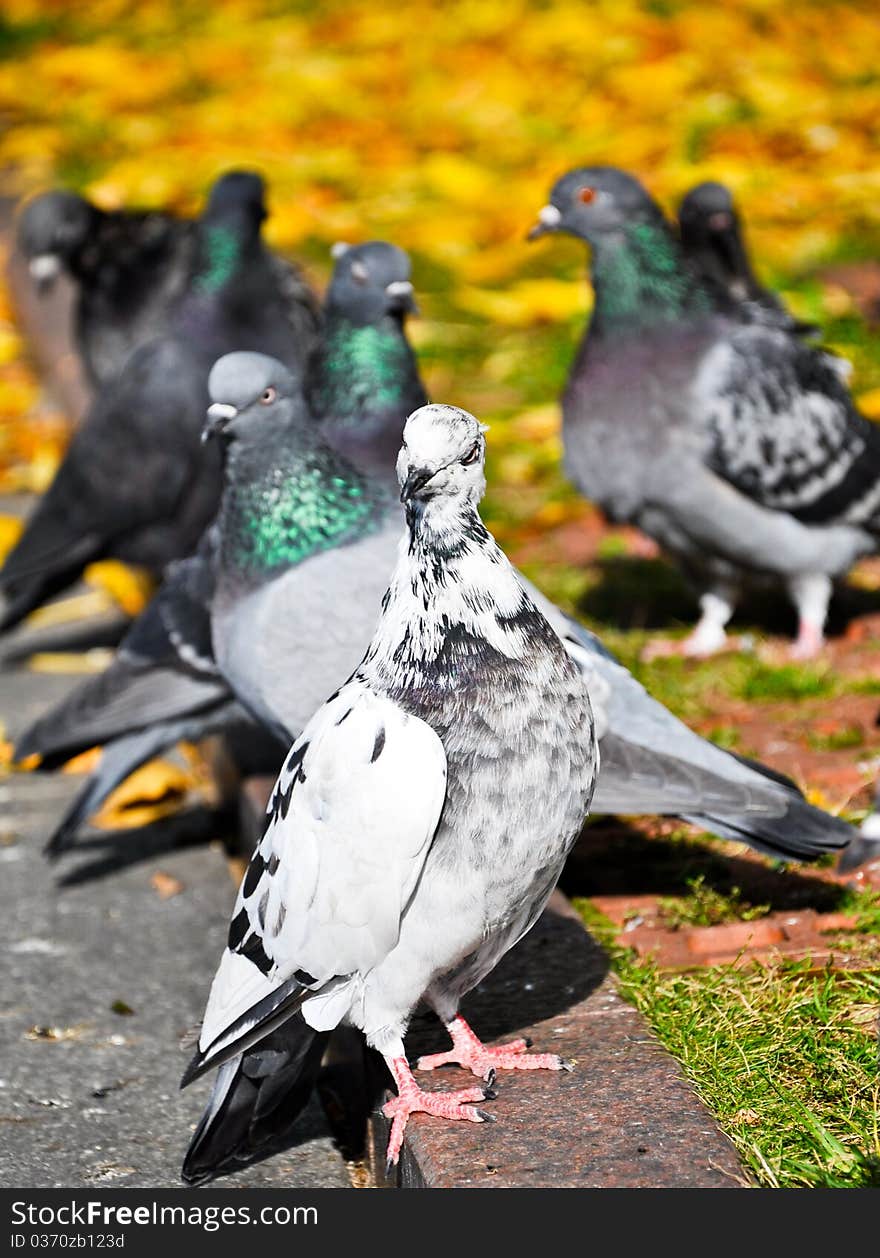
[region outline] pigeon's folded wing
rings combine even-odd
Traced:
[[[196,716],[232,700],[230,689],[210,655],[210,628],[206,608],[198,604],[187,578],[195,576],[202,561],[199,556],[180,563],[128,631],[109,667],[102,673],[86,679],[65,698],[23,731],[16,743],[16,758],[40,754],[43,768],[50,768],[87,749],[156,725]],[[184,605],[189,613],[188,631],[183,641],[182,619]],[[178,632],[177,640],[169,627],[168,619]],[[168,607],[177,598],[182,607]]]
[[[446,756],[438,736],[428,725],[354,679],[319,709],[289,753],[269,803],[267,827],[239,890],[225,951],[210,992],[197,1055],[183,1079],[188,1081],[246,1048],[301,1007],[308,1022],[310,1002],[321,1003],[380,962],[396,945],[403,915],[418,880],[442,811],[446,787]]]
[[[880,431],[856,410],[835,358],[787,333],[765,325],[741,328],[728,339],[717,343],[706,355],[695,382],[695,394],[707,424],[707,465],[728,483],[761,506],[786,513],[809,525],[841,521],[876,527],[880,514]]]
[[[203,538],[198,551],[192,556],[172,562],[166,570],[163,583],[155,599],[157,614],[161,620],[171,646],[184,664],[195,672],[219,679],[220,675],[214,655],[210,611],[215,585],[213,558],[216,542],[216,532],[211,528]]]

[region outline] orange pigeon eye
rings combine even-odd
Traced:
[[[579,189],[577,193],[577,196],[580,201],[585,204],[590,204],[596,199],[596,189],[590,186],[586,186]]]
[[[271,404],[275,399],[277,395],[276,389],[272,386],[268,386],[263,392],[260,398],[260,402],[265,405]]]

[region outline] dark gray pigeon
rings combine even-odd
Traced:
[[[571,369],[562,401],[565,466],[576,486],[614,521],[636,524],[676,560],[700,594],[701,621],[681,649],[690,654],[709,654],[725,645],[725,627],[744,588],[755,585],[784,586],[799,613],[799,631],[793,654],[802,659],[820,650],[833,581],[843,578],[858,558],[875,550],[880,532],[880,430],[857,411],[844,382],[825,354],[782,326],[740,320],[685,260],[674,232],[637,179],[612,167],[583,167],[560,178],[530,237],[564,230],[588,243],[595,300],[589,327]]]
[[[481,521],[477,508],[485,487],[483,429],[472,416],[454,407],[429,405],[411,414],[397,467],[407,523],[373,635],[353,672],[339,671],[339,689],[308,719],[281,770],[269,805],[265,831],[238,893],[225,950],[209,996],[196,1054],[181,1085],[219,1068],[212,1094],[183,1162],[183,1179],[195,1184],[253,1158],[272,1129],[280,1075],[293,1087],[313,1041],[341,1024],[358,1028],[385,1060],[398,1092],[382,1111],[392,1122],[386,1160],[396,1164],[411,1113],[483,1123],[496,1069],[565,1069],[555,1054],[528,1054],[523,1040],[492,1048],[481,1043],[459,1012],[460,999],[484,978],[539,917],[589,810],[599,765],[593,717],[584,679]],[[418,1001],[426,1000],[450,1032],[452,1059],[489,1084],[454,1092],[424,1091],[409,1067],[402,1040]]]
[[[679,235],[685,256],[696,268],[707,286],[714,290],[721,306],[728,299],[731,310],[741,312],[748,318],[763,320],[802,335],[818,335],[819,328],[795,319],[775,293],[759,283],[754,273],[745,245],[740,216],[730,190],[723,183],[708,181],[693,186],[681,201],[678,212]]]
[[[17,741],[16,758],[39,752],[50,767],[98,741],[112,739],[108,761],[91,777],[51,842],[53,852],[71,845],[78,825],[117,783],[126,757],[129,771],[178,738],[216,731],[245,711],[289,745],[341,676],[354,669],[370,634],[399,539],[399,512],[383,481],[370,478],[327,445],[303,403],[295,380],[279,363],[260,355],[237,353],[222,358],[211,371],[209,423],[226,448],[226,488],[216,525],[194,559],[175,567],[107,673],[89,680]],[[519,577],[583,674],[593,696],[603,758],[594,810],[602,813],[678,815],[711,832],[740,841],[777,858],[807,860],[844,847],[856,833],[840,820],[807,804],[795,786],[759,764],[747,763],[696,734],[653,698],[594,636]]]
[[[50,596],[69,585],[90,561],[108,556],[144,566],[158,575],[170,560],[191,553],[216,512],[222,479],[217,449],[201,444],[210,364],[233,347],[267,350],[298,369],[303,349],[295,340],[273,265],[261,242],[260,227],[265,216],[263,183],[259,176],[237,171],[217,180],[198,226],[197,243],[188,284],[163,335],[134,351],[117,377],[102,388],[72,440],[53,481],[28,520],[21,537],[0,570],[0,593],[4,599],[0,629],[9,629]]]
[[[163,334],[191,279],[198,243],[198,221],[165,211],[132,209],[103,210],[81,195],[65,190],[54,190],[35,197],[24,206],[18,219],[17,242],[39,291],[48,291],[59,274],[65,272],[75,285],[73,339],[91,385],[96,388],[114,378],[133,349]],[[296,266],[266,249],[279,291],[285,301],[285,316],[304,362],[319,330],[318,301]]]
[[[84,820],[97,810],[114,788],[144,762],[181,739],[193,741],[223,730],[238,730],[243,712],[212,660],[210,606],[213,593],[213,568],[210,558],[213,534],[209,529],[194,557],[168,567],[160,592],[130,632],[107,671],[89,679],[23,733],[17,743],[21,757],[39,755],[43,772],[99,743],[105,748],[101,763],[72,802],[47,843],[49,854],[58,855],[70,845]],[[383,241],[359,246],[334,246],[336,260],[326,300],[324,322],[329,332],[326,350],[311,356],[309,398],[321,417],[322,435],[358,467],[390,483],[406,416],[426,399],[414,353],[405,338],[404,315],[415,310],[408,256],[400,249]],[[247,744],[255,752],[254,771],[277,772],[292,735],[286,728],[279,743],[253,722]],[[175,672],[177,643],[181,651],[179,686]],[[360,435],[356,421],[359,413],[368,439]]]
[[[409,257],[401,248],[380,240],[354,246],[341,243],[334,246],[335,265],[324,303],[322,335],[312,355],[306,395],[313,414],[322,421],[325,438],[360,466],[385,477],[391,474],[399,447],[403,419],[427,401],[414,352],[407,339],[404,325],[407,314],[416,312]]]

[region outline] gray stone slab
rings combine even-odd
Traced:
[[[208,1095],[211,1080],[200,1080],[181,1093],[177,1084],[188,1058],[179,1041],[199,1020],[223,945],[235,890],[220,845],[180,848],[133,832],[111,841],[94,831],[79,855],[50,867],[41,851],[48,828],[78,785],[75,776],[10,774],[0,778],[0,880],[4,925],[0,941],[0,1185],[18,1187],[178,1187],[182,1156]],[[295,1147],[243,1172],[214,1182],[222,1187],[350,1187],[345,1165],[330,1138],[322,1109],[314,1099],[293,1132]],[[0,676],[0,719],[35,711],[75,682],[76,678],[17,673]],[[181,892],[163,900],[150,880],[159,871],[180,882]],[[109,869],[104,857],[111,848],[128,863]],[[130,1015],[113,1012],[116,1001],[133,1009]]]

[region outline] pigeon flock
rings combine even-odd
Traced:
[[[389,1166],[398,1162],[410,1114],[485,1123],[497,1070],[571,1068],[522,1042],[487,1047],[458,1012],[461,1001],[537,921],[589,814],[674,816],[781,861],[809,861],[836,852],[840,869],[862,862],[878,840],[809,803],[792,780],[701,737],[653,697],[591,631],[550,601],[511,564],[481,520],[486,427],[464,409],[429,400],[405,325],[416,307],[409,256],[389,241],[334,245],[332,276],[320,301],[297,267],[263,243],[266,190],[261,176],[237,169],[217,178],[195,220],[155,211],[104,211],[66,190],[36,196],[19,215],[18,245],[41,292],[63,271],[75,286],[73,340],[95,395],[55,475],[0,569],[0,631],[7,633],[105,556],[147,567],[158,586],[103,672],[87,678],[19,735],[13,756],[48,774],[95,745],[103,754],[45,844],[57,859],[119,783],[164,749],[220,733],[249,752],[247,769],[275,777],[263,833],[243,879],[184,1085],[211,1071],[214,1089],[182,1163],[183,1181],[198,1185],[269,1156],[306,1104],[334,1028],[355,1027],[384,1060],[397,1093],[387,1104]],[[736,603],[750,587],[781,587],[800,617],[793,659],[820,651],[832,585],[880,545],[880,430],[858,412],[848,388],[850,368],[755,278],[730,190],[715,182],[693,187],[670,220],[631,173],[599,166],[573,169],[555,183],[529,238],[565,231],[589,244],[594,307],[561,399],[565,467],[574,485],[612,521],[637,525],[678,565],[699,596],[701,619],[684,643],[654,642],[652,650],[706,656],[723,648]],[[453,1047],[415,1063],[416,1072],[454,1061],[480,1081],[462,1092],[423,1091],[407,1058],[403,1037],[420,1002],[438,1014]]]

